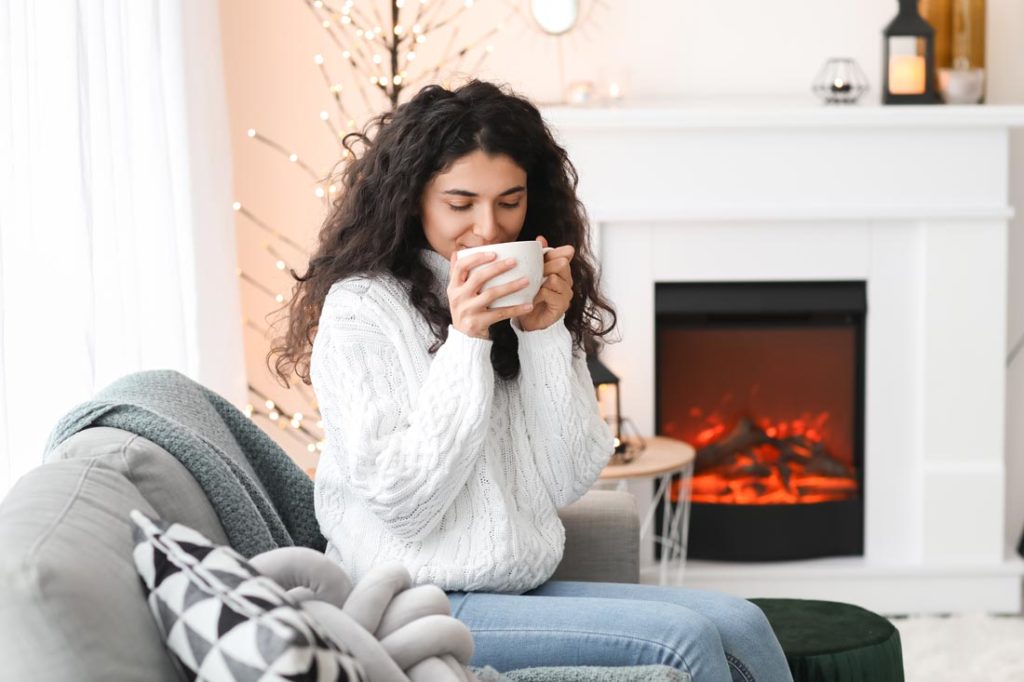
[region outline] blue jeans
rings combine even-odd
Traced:
[[[688,672],[696,682],[790,682],[792,678],[781,648],[765,616],[758,607],[746,600],[714,592],[647,585],[551,581],[524,595],[450,592],[452,615],[467,625],[474,635],[475,649],[472,666],[490,665],[500,671],[539,666],[617,666],[663,664]]]

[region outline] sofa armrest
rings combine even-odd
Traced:
[[[592,490],[576,502],[560,510],[559,515],[566,531],[565,555],[551,579],[582,581],[635,583],[639,581],[639,520],[634,498],[628,492]]]

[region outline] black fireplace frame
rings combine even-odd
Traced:
[[[833,556],[863,556],[864,543],[864,449],[867,300],[865,280],[841,281],[731,282],[668,282],[655,284],[655,363],[660,366],[662,351],[659,331],[666,328],[764,328],[824,326],[851,326],[855,335],[855,375],[853,403],[853,455],[860,495],[851,500],[808,504],[774,505],[691,504],[687,553],[690,558],[738,562],[797,560]],[[655,417],[658,430],[662,421],[660,373],[655,371]],[[661,518],[655,518],[655,532],[661,535]],[[660,546],[655,542],[655,558],[660,556]]]

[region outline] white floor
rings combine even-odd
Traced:
[[[961,615],[945,617],[922,617],[892,618],[900,633],[907,682],[1024,682],[1024,616],[1004,616]]]

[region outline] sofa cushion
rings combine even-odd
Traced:
[[[170,649],[188,672],[186,676],[212,680],[241,680],[273,678],[316,680],[364,680],[359,665],[306,614],[275,581],[261,574],[229,546],[216,546],[189,526],[159,522],[135,510],[131,512],[135,544],[133,559],[148,591],[148,603]]]
[[[135,486],[161,519],[184,524],[195,529],[217,544],[228,544],[225,532],[209,500],[196,480],[178,460],[164,449],[147,439],[117,428],[105,427],[94,427],[80,431],[63,442],[48,454],[47,461],[85,458],[92,459],[98,458],[102,465],[120,472]]]
[[[34,469],[20,479],[0,504],[0,632],[0,659],[5,679],[47,682],[144,679],[169,682],[180,680],[141,593],[131,556],[132,544],[128,513],[135,507],[155,513],[135,486],[123,473],[105,465],[102,457],[59,461]]]

